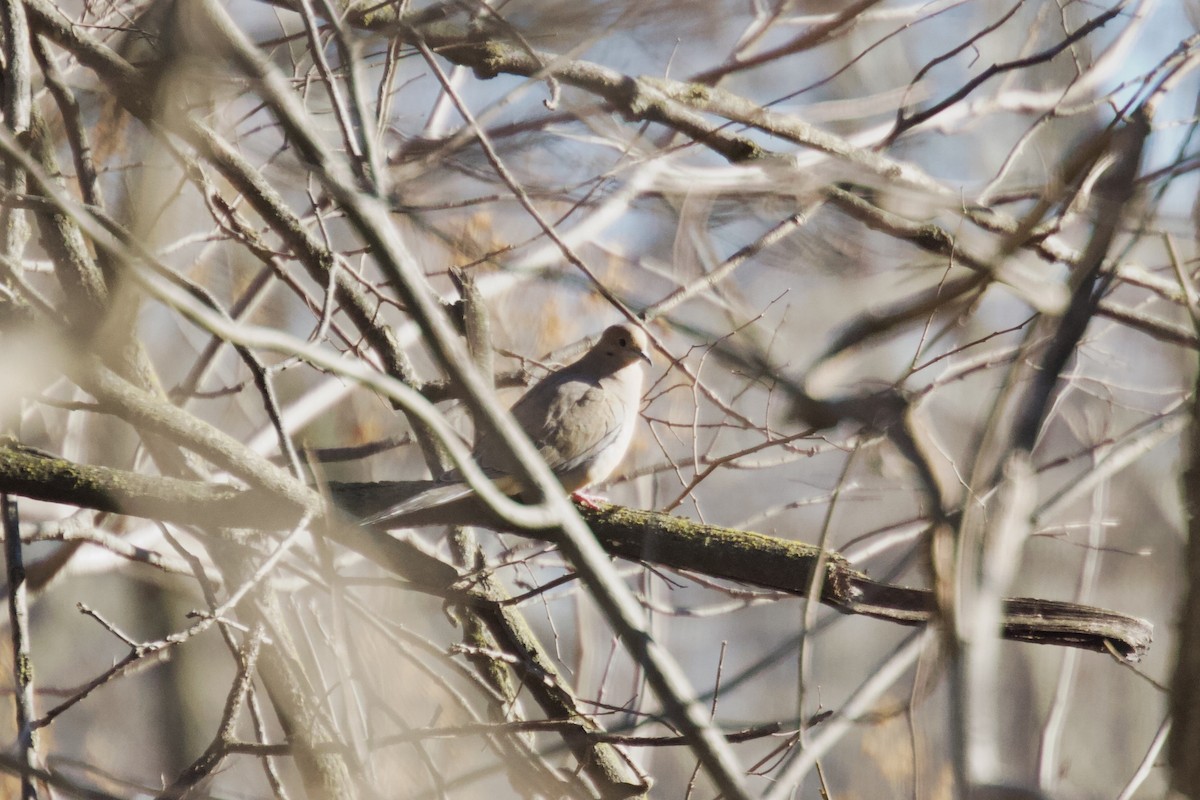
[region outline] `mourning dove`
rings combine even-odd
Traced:
[[[645,333],[633,325],[619,324],[607,328],[594,346],[575,362],[545,376],[529,390],[509,410],[568,493],[585,500],[577,493],[609,476],[623,458],[631,442],[638,418],[644,374],[644,364],[650,364]],[[450,504],[474,493],[455,470],[443,477],[439,484],[364,519],[364,524],[399,528],[413,512]],[[522,486],[513,473],[511,453],[499,437],[485,433],[476,444],[473,456],[484,472],[507,494],[516,495]]]

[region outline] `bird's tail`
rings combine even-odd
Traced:
[[[471,488],[465,483],[451,483],[432,487],[363,519],[362,524],[370,526],[378,525],[388,527],[386,523],[402,520],[405,516],[414,512],[445,505],[460,499],[472,493]]]

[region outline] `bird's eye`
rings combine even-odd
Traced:
[[[618,342],[619,346],[623,348],[628,346],[627,344],[627,340],[623,337],[618,340]]]

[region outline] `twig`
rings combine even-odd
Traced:
[[[187,797],[190,790],[220,768],[225,757],[231,752],[230,745],[236,741],[234,734],[241,710],[246,703],[252,683],[264,634],[263,626],[257,625],[239,657],[237,673],[228,693],[225,706],[217,732],[207,749],[190,765],[180,773],[176,780],[159,795],[160,800],[171,800]]]
[[[19,519],[17,501],[6,493],[0,496],[0,513],[3,517],[6,568],[8,580],[9,612],[13,653],[13,671],[15,694],[17,740],[20,762],[24,768],[21,774],[22,800],[36,800],[37,794],[32,772],[37,764],[36,741],[32,722],[35,718],[33,664],[29,638],[29,619],[22,545],[19,533]]]

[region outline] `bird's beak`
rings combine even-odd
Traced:
[[[652,362],[650,357],[645,350],[639,349],[638,348],[637,353],[641,360],[645,361],[646,364],[652,366]]]

